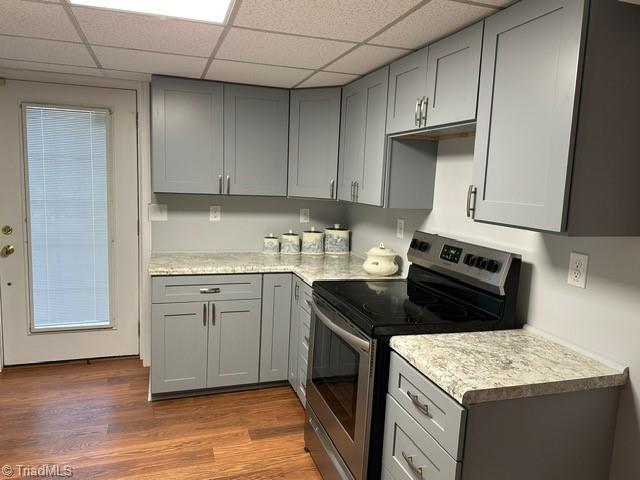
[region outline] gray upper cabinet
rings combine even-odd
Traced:
[[[292,289],[292,274],[265,274],[263,281],[261,342],[260,367],[260,382],[286,381],[288,377],[289,349]]]
[[[341,120],[340,151],[340,164],[338,197],[342,200],[381,206],[383,202],[383,196],[386,134],[385,136],[389,67],[386,66],[350,84],[343,88]]]
[[[390,65],[389,76],[389,90],[388,99],[386,133],[391,134],[418,129],[421,125],[422,103],[428,94],[427,81],[428,49],[426,47],[395,61]]]
[[[572,132],[585,5],[583,0],[524,0],[486,19],[485,25],[474,161],[473,186],[470,190],[470,205],[475,191],[475,211],[471,210],[476,220],[557,232],[563,231],[569,187],[568,179],[572,146]]]
[[[220,83],[161,77],[154,76],[151,87],[152,123],[152,188],[155,193],[192,193],[207,194],[218,193],[218,176],[223,174],[223,87]]]
[[[163,304],[152,304],[151,344],[151,392],[155,394],[176,391],[201,389],[206,387],[207,337],[207,327],[208,305],[205,301],[191,303]]]
[[[291,90],[290,111],[289,158],[289,171],[288,196],[336,199],[337,191],[338,149],[339,141],[340,109],[340,88],[324,88],[322,89]]]
[[[483,30],[483,22],[479,22],[428,47],[427,78],[427,92],[426,106],[421,107],[426,113],[426,127],[431,128],[450,124],[475,121],[476,114]]]
[[[207,388],[214,388],[257,383],[259,378],[260,326],[261,300],[230,300],[211,303],[209,315],[211,324],[209,328],[208,337]]]
[[[289,90],[230,84],[225,84],[224,89],[224,181],[225,193],[235,195],[287,196],[287,160],[289,124]]]

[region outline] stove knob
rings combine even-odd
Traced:
[[[476,260],[475,266],[480,269],[486,269],[487,267],[488,261],[486,258],[482,257],[478,257]]]
[[[473,266],[475,265],[476,258],[474,255],[470,254],[466,254],[463,260],[464,265]]]
[[[492,273],[497,273],[500,269],[500,263],[494,260],[489,260],[485,269]]]
[[[420,242],[418,247],[419,251],[424,252],[426,252],[429,248],[429,244],[426,242]]]
[[[416,238],[413,238],[410,244],[410,248],[415,249],[417,249],[419,242]]]

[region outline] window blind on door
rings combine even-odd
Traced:
[[[108,152],[108,111],[32,105],[24,105],[29,228],[32,329],[41,329],[102,327],[110,325],[109,260],[109,175]]]

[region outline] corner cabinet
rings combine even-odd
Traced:
[[[385,136],[389,70],[386,66],[350,84],[343,88],[342,99],[340,149],[340,163],[338,197],[341,200],[378,206],[382,206],[383,198],[386,134]]]
[[[224,183],[226,194],[240,195],[287,196],[287,161],[289,125],[289,91],[282,89],[257,87],[233,84],[225,84],[224,89]]]
[[[640,119],[634,106],[640,104],[640,8],[613,0],[589,2],[582,0],[523,0],[485,20],[485,25],[472,186],[467,201],[467,215],[480,221],[551,232],[566,232],[571,235],[640,235],[639,194],[636,184],[639,173],[637,133],[640,129]],[[610,25],[617,25],[613,34]]]
[[[223,174],[223,87],[221,83],[154,76],[151,85],[152,187],[155,193],[186,193],[209,194],[218,193],[218,177]]]
[[[337,195],[337,183],[340,112],[340,88],[322,88],[318,89],[291,90],[290,109],[289,157],[289,171],[288,196],[328,199],[335,199]]]

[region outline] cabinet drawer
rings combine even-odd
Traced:
[[[392,352],[391,357],[389,383],[389,393],[451,456],[458,460],[462,459],[463,449],[464,429],[466,414],[465,409],[396,353]]]
[[[152,303],[171,303],[201,301],[256,299],[262,298],[262,275],[252,275],[217,275],[195,276],[178,276],[156,277],[152,278]]]
[[[312,299],[312,288],[305,283],[301,281],[300,284],[299,299],[299,303],[303,311],[310,315],[311,311],[309,304],[307,302]]]
[[[461,470],[461,463],[455,461],[391,396],[387,394],[383,454],[383,463],[395,480],[414,480],[422,478],[432,480],[459,480]]]

